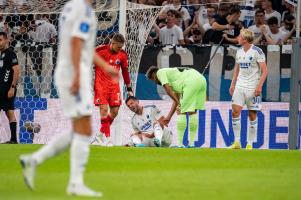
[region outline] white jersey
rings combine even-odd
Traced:
[[[137,131],[144,133],[154,132],[153,124],[162,116],[161,113],[161,111],[154,105],[146,105],[148,106],[144,106],[143,109],[142,115],[139,115],[135,114],[132,119],[131,121],[134,131],[139,132]]]
[[[260,67],[258,63],[265,62],[265,55],[264,53],[259,47],[252,45],[250,49],[246,52],[245,52],[243,48],[241,48],[237,51],[236,56],[236,62],[239,66],[239,72],[236,85],[238,87],[246,89],[255,89],[257,86],[260,79],[261,73]]]
[[[71,38],[76,37],[81,39],[84,41],[83,46],[81,51],[81,55],[80,68],[81,78],[85,78],[85,80],[90,81],[92,74],[92,67],[96,34],[96,18],[92,8],[85,0],[70,0],[64,7],[59,20],[59,39],[58,58],[58,62],[56,72],[56,82],[59,84],[71,84],[71,79],[69,82],[69,78],[73,77],[73,68],[71,54]]]

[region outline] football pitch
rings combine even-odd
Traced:
[[[92,188],[101,191],[105,195],[100,199],[107,200],[163,200],[168,199],[172,200],[201,199],[211,200],[216,199],[243,200],[250,199],[277,200],[290,199],[294,200],[300,199],[301,165],[301,151],[275,150],[255,150],[205,149],[147,148],[112,147],[108,148],[92,146],[89,161],[85,175],[86,184]],[[32,152],[40,147],[39,145],[0,145],[0,200],[14,199],[23,200],[39,200],[88,199],[92,198],[76,198],[67,196],[65,192],[67,186],[69,174],[69,151],[47,161],[42,165],[38,167],[35,185],[37,189],[33,192],[28,190],[23,182],[21,167],[18,159],[20,154]]]

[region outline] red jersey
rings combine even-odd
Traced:
[[[118,70],[122,69],[122,74],[125,84],[130,84],[130,80],[128,68],[128,58],[127,54],[124,50],[120,50],[120,51],[116,53],[111,51],[110,49],[110,45],[101,45],[97,47],[96,46],[96,51],[99,56],[101,57],[108,63],[114,67]],[[95,68],[95,86],[106,87],[108,88],[113,87],[119,87],[119,83],[114,82],[112,79],[111,75],[106,72],[97,66]]]

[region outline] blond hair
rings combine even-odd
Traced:
[[[252,43],[254,39],[254,32],[250,30],[246,29],[241,29],[240,33],[242,38],[246,40],[250,43]]]

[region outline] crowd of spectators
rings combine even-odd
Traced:
[[[270,44],[287,44],[291,43],[291,38],[295,35],[296,23],[296,9],[295,0],[282,0],[281,4],[276,0],[248,0],[244,1],[216,0],[136,0],[132,0],[132,2],[149,5],[163,6],[162,13],[161,11],[148,37],[147,44],[207,44],[218,43],[223,39],[222,43],[232,44],[236,44],[240,29],[245,28],[251,29],[255,33],[256,39],[255,44],[259,44],[263,45]],[[30,10],[30,4],[28,0],[0,0],[0,31],[5,31],[14,39],[22,37],[28,37],[35,41],[41,41],[41,37],[44,37],[43,42],[47,42],[54,43],[56,34],[53,25],[57,28],[57,16],[53,14],[48,16],[18,15],[1,15],[1,13],[19,13]],[[55,0],[41,0],[37,6],[41,6],[41,13],[53,9]],[[24,36],[24,32],[29,33]],[[39,33],[43,30],[43,34]]]
[[[254,32],[256,37],[255,44],[259,45],[290,44],[291,38],[295,35],[296,25],[296,1],[292,0],[268,0],[252,0],[240,1],[218,0],[188,0],[184,1],[178,0],[138,0],[133,2],[150,5],[164,6],[151,33],[148,38],[147,44],[207,44],[218,43],[223,39],[222,43],[227,44],[237,44],[237,37],[242,28],[250,29]]]
[[[247,28],[252,30],[255,34],[255,39],[254,43],[258,45],[272,45],[291,44],[291,39],[296,33],[296,0],[279,0],[240,0],[242,1],[225,0],[131,0],[131,2],[149,5],[162,6],[162,10],[159,15],[147,38],[146,44],[151,45],[166,45],[173,44],[177,45],[192,44],[214,44],[222,42],[224,44],[237,44],[237,38],[242,28]],[[58,11],[60,5],[63,5],[64,0],[0,0],[0,31],[4,31],[9,35],[11,46],[15,48],[22,67],[22,72],[27,72],[29,66],[38,78],[34,87],[40,90],[37,95],[48,97],[50,93],[53,69],[55,68],[57,53],[57,41],[58,19],[59,14],[52,11]],[[108,12],[102,12],[98,17],[99,20],[105,18],[104,22],[110,21]],[[144,38],[145,34],[141,27],[143,27],[143,19],[139,19],[140,29],[138,37]],[[107,40],[109,35],[99,36],[98,41]],[[107,2],[117,2],[119,0],[111,0]],[[99,2],[95,0],[95,7]],[[99,32],[104,29],[99,27]],[[113,20],[111,25],[115,25]],[[35,12],[39,10],[39,14]]]

